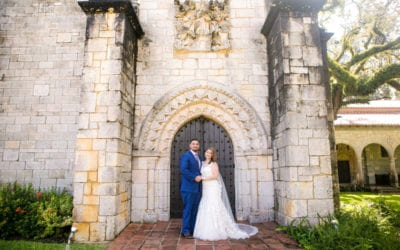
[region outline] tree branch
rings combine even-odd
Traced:
[[[382,33],[377,26],[376,22],[375,22],[373,27],[373,31],[380,39],[381,37],[381,44],[385,43],[387,40],[386,36],[384,36],[386,35]]]
[[[358,79],[347,70],[338,63],[329,57],[328,58],[328,66],[332,77],[334,77],[338,82],[342,83],[345,88],[346,94],[355,93],[356,89],[357,90],[356,86],[357,80]]]
[[[358,103],[356,104],[364,103],[368,103],[370,101],[368,97],[356,97],[358,98],[354,98],[343,101],[342,104],[343,106],[351,104],[353,104]]]
[[[339,54],[336,58],[335,60],[339,62],[344,55],[346,51],[348,51],[352,54],[354,54],[354,51],[351,45],[351,41],[352,37],[359,33],[360,29],[361,28],[357,27],[350,30],[346,35],[345,33],[341,40],[341,46],[342,44],[341,50]]]
[[[386,83],[398,91],[400,91],[400,82],[393,79],[394,80],[390,80],[386,82]]]
[[[352,57],[352,59],[348,62],[345,64],[346,68],[349,68],[355,64],[368,58],[371,56],[387,50],[390,50],[394,48],[400,44],[400,37],[397,37],[395,40],[384,45],[380,45],[372,47],[369,49]]]
[[[331,0],[333,1],[328,1],[326,5],[323,7],[322,11],[326,11],[326,12],[330,11],[334,9],[340,5],[340,2],[337,0]]]
[[[389,81],[393,80],[396,78],[400,78],[400,64],[390,64],[383,68],[377,72],[369,79],[365,82],[359,82],[357,83],[358,87],[358,91],[359,95],[367,95],[372,93],[380,86],[385,83],[389,83]]]
[[[361,62],[358,66],[354,72],[354,74],[358,74],[360,71],[364,69],[364,66],[367,61],[365,60]],[[364,44],[364,48],[367,49],[371,42],[373,37],[373,35],[374,34],[370,33],[366,43]]]
[[[333,108],[334,118],[335,120],[337,118],[337,114],[342,105],[343,97],[343,86],[340,84],[333,84],[332,87],[332,104]]]

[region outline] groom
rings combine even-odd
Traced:
[[[193,234],[196,217],[199,204],[201,197],[201,175],[200,171],[201,165],[201,160],[199,155],[200,143],[198,139],[192,139],[189,146],[190,150],[183,154],[180,159],[180,170],[181,176],[180,191],[184,206],[183,210],[182,225],[182,236],[186,238],[193,238],[192,234]]]

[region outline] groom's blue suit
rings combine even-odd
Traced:
[[[192,151],[188,151],[182,155],[180,159],[180,169],[181,177],[180,190],[184,206],[183,210],[182,225],[182,234],[193,234],[196,217],[199,204],[201,197],[201,183],[195,181],[195,177],[201,175],[200,171],[200,167],[198,162],[193,155]],[[201,165],[201,159],[200,162]]]

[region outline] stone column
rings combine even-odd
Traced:
[[[391,183],[394,187],[398,188],[399,186],[398,174],[396,168],[395,164],[395,160],[394,156],[391,156],[390,159],[390,169]]]
[[[132,176],[132,188],[133,192],[132,196],[131,221],[136,222],[155,223],[160,219],[157,204],[160,197],[157,196],[158,175],[161,171],[165,176],[166,171],[161,170],[161,167],[156,164],[160,162],[161,153],[152,151],[137,151],[133,151]],[[161,219],[166,219],[164,215]],[[168,217],[169,219],[169,212]]]
[[[247,156],[248,160],[250,180],[250,193],[251,207],[252,209],[251,214],[254,212],[258,213],[259,207],[258,184],[258,179],[259,181],[258,175],[256,159],[256,157],[252,156]]]
[[[248,219],[250,223],[261,223],[266,221],[270,221],[274,219],[274,212],[272,208],[273,206],[273,192],[274,188],[271,168],[272,164],[270,162],[271,157],[266,155],[247,155],[248,174],[250,175],[250,182],[249,180],[250,188],[250,198],[251,206],[250,213]]]
[[[146,223],[154,223],[158,221],[158,217],[156,211],[156,185],[157,179],[155,178],[156,176],[156,165],[158,158],[159,157],[152,157],[154,158],[149,158],[147,161],[147,196],[147,208],[144,214],[144,220],[142,220]]]
[[[85,51],[85,57],[81,95],[81,108],[79,118],[79,129],[77,143],[74,185],[74,207],[73,214],[74,226],[78,228],[75,238],[79,241],[99,241],[112,240],[130,222],[131,190],[131,166],[132,138],[135,80],[135,67],[137,40],[143,34],[132,7],[129,1],[77,1],[87,16]]]
[[[319,222],[318,216],[326,216],[334,213],[334,204],[332,179],[329,116],[328,107],[331,99],[327,95],[323,43],[325,42],[317,23],[317,13],[326,1],[320,0],[280,0],[274,2],[263,28],[263,33],[267,39],[269,78],[269,103],[272,119],[271,130],[273,149],[273,166],[275,186],[275,218],[278,223],[289,224],[292,220],[306,217],[312,224]]]
[[[363,170],[363,160],[362,153],[361,151],[361,155],[358,150],[356,153],[356,157],[357,161],[356,162],[357,166],[356,167],[357,171],[356,180],[357,185],[363,187],[366,183],[365,177],[366,175]]]

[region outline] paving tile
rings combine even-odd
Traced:
[[[237,250],[245,250],[249,249],[247,245],[232,245],[232,248],[230,249]]]
[[[161,246],[161,248],[159,249],[164,250],[176,250],[177,249],[176,245],[172,245],[174,246]]]
[[[213,250],[213,246],[211,245],[196,245],[196,250]]]
[[[181,219],[172,219],[169,221],[158,222],[154,224],[131,223],[126,228],[114,241],[109,244],[107,250],[134,250],[138,249],[143,250],[217,250],[243,250],[260,249],[279,250],[283,249],[298,250],[303,249],[298,246],[296,241],[290,238],[284,233],[276,230],[277,226],[276,222],[270,222],[254,224],[259,230],[258,234],[248,239],[240,239],[238,240],[232,239],[217,241],[206,241],[195,239],[186,239],[180,236],[181,224]],[[248,223],[245,221],[239,223]]]

